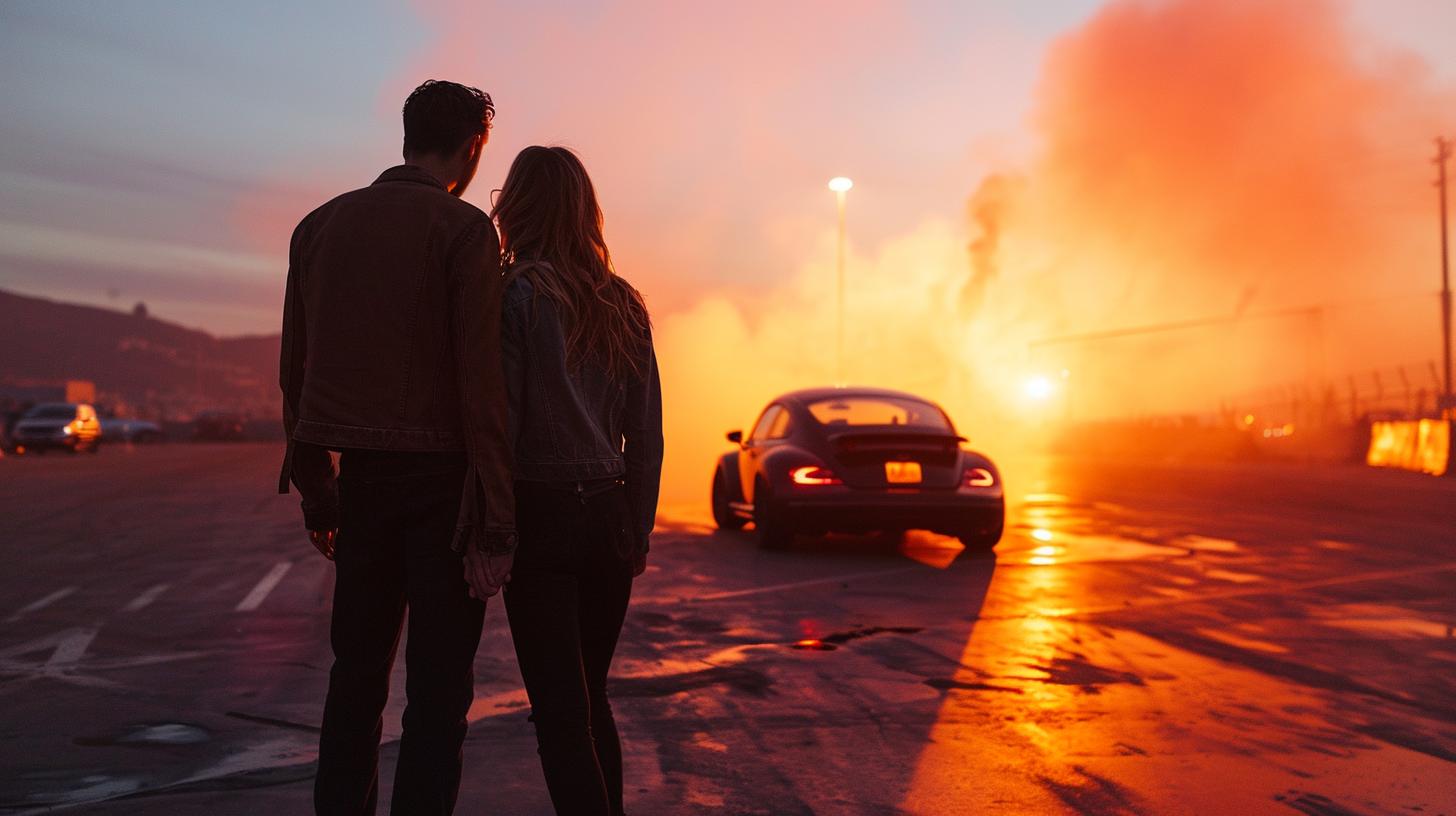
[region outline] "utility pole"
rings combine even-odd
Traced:
[[[851,180],[844,177],[836,177],[829,182],[829,188],[836,193],[838,216],[838,251],[837,276],[838,280],[837,309],[838,316],[837,325],[837,376],[836,385],[840,386],[847,385],[844,342],[845,336],[845,285],[846,241],[845,219],[846,209],[846,193],[852,186]]]
[[[845,364],[845,270],[846,236],[845,224],[846,208],[846,191],[837,191],[838,217],[837,288],[837,344],[838,350],[837,385],[846,385]],[[1449,392],[1449,356],[1448,354],[1447,370],[1448,394]],[[1449,324],[1449,295],[1447,312]]]
[[[1442,287],[1441,292],[1443,359],[1443,391],[1439,406],[1444,411],[1456,408],[1456,400],[1453,400],[1452,386],[1451,335],[1452,303],[1449,276],[1447,197],[1446,163],[1452,154],[1453,143],[1443,137],[1436,137],[1437,154],[1435,160],[1438,170],[1437,186],[1439,194],[1440,233]]]

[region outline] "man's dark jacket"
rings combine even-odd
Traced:
[[[308,530],[336,529],[339,504],[329,450],[354,448],[401,451],[466,451],[469,466],[455,542],[457,550],[471,543],[490,553],[514,549],[514,506],[507,406],[500,354],[502,280],[498,236],[487,214],[454,196],[423,168],[405,165],[386,170],[371,186],[339,196],[306,216],[293,233],[284,315],[280,375],[288,446],[278,490],[286,494],[290,480],[300,489]]]

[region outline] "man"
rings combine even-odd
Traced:
[[[293,233],[284,317],[280,376],[288,444],[279,490],[297,485],[311,541],[337,568],[330,639],[335,656],[323,718],[314,806],[319,814],[373,814],[378,796],[378,750],[391,668],[405,612],[408,607],[407,698],[392,804],[393,814],[450,814],[458,794],[466,716],[473,697],[473,665],[487,599],[507,580],[515,545],[508,411],[500,359],[501,272],[498,236],[487,214],[459,198],[473,178],[495,111],[488,94],[459,84],[429,80],[413,92],[404,105],[404,164],[385,171],[371,186],[342,195],[309,214]],[[340,453],[336,480],[330,450]]]

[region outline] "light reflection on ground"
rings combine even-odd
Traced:
[[[1167,598],[1188,598],[1209,579],[1253,587],[1269,579],[1225,565],[1260,563],[1235,540],[1146,528],[1109,531],[1102,507],[1081,507],[1064,495],[1042,493],[1025,497],[996,550],[997,565],[980,618],[974,625],[901,807],[912,813],[1079,813],[1134,814],[1163,811],[1170,802],[1217,802],[1220,813],[1357,813],[1334,803],[1358,801],[1393,777],[1409,781],[1402,798],[1441,807],[1456,804],[1456,792],[1442,789],[1450,771],[1439,750],[1385,748],[1358,735],[1366,715],[1331,714],[1331,698],[1320,690],[1180,649],[1132,630],[1100,626],[1095,615],[1106,613],[1079,567],[1102,562],[1155,562],[1173,570],[1157,577],[1179,586],[1149,586]],[[1313,611],[1326,624],[1361,634],[1392,638],[1453,638],[1456,625],[1412,617],[1404,607],[1345,603]],[[1285,660],[1293,654],[1283,628],[1213,619],[1224,624],[1194,628],[1191,635],[1244,654]],[[1355,550],[1354,545],[1319,540],[1324,549]],[[1319,779],[1320,795],[1308,791],[1312,779]],[[1039,784],[1014,784],[1011,776]]]
[[[995,558],[933,533],[802,538],[787,551],[760,550],[753,531],[714,531],[706,506],[666,507],[619,644],[611,684],[629,782],[627,812],[709,816],[720,813],[1127,814],[1181,813],[1456,814],[1450,769],[1456,760],[1456,612],[1450,590],[1456,554],[1456,482],[1350,468],[1130,466],[1054,459],[1044,471],[1003,462],[1013,508]],[[62,805],[148,788],[148,796],[75,811],[120,816],[207,812],[233,816],[307,810],[316,730],[327,677],[329,566],[298,536],[296,497],[259,506],[250,492],[269,482],[281,453],[274,449],[160,447],[134,455],[22,460],[0,490],[15,576],[0,585],[1,651],[41,668],[77,657],[124,688],[18,676],[0,682],[7,773],[0,773],[0,806]],[[550,812],[503,610],[493,603],[479,652],[461,811]],[[386,717],[382,797],[387,800],[405,694],[401,662]],[[296,562],[265,605],[239,614],[236,604],[280,559]],[[119,485],[110,497],[86,490],[98,482]],[[156,495],[172,496],[168,512],[158,513]]]

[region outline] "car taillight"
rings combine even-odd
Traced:
[[[996,481],[995,477],[989,469],[981,468],[974,468],[966,471],[963,480],[963,486],[970,487],[986,487],[993,486]]]
[[[830,470],[819,466],[804,466],[792,470],[790,474],[791,479],[795,484],[804,485],[830,485],[843,484]]]

